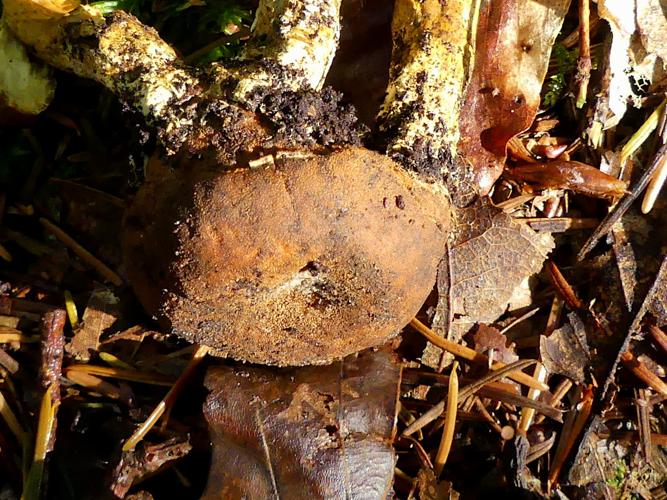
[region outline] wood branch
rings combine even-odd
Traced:
[[[478,3],[474,0],[459,0],[444,2],[438,0],[410,1],[396,1],[392,24],[393,48],[390,78],[385,101],[379,115],[381,129],[390,137],[386,153],[407,167],[433,179],[439,179],[447,172],[456,152],[456,148],[459,138],[458,117],[463,94],[473,60],[474,49],[475,15]]]
[[[234,98],[240,102],[255,102],[257,97],[278,90],[286,90],[321,89],[336,52],[340,31],[340,0],[260,0],[252,30],[252,38],[244,48],[240,58],[244,63],[236,76],[238,83],[234,92]]]

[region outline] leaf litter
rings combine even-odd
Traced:
[[[15,129],[1,129],[3,197],[0,241],[6,258],[0,269],[2,283],[0,373],[0,463],[4,473],[0,488],[9,497],[88,498],[109,491],[122,498],[196,498],[226,491],[233,497],[309,491],[313,497],[455,498],[505,490],[545,496],[550,492],[569,498],[661,497],[667,477],[667,424],[664,409],[667,320],[666,202],[656,178],[665,159],[663,130],[665,11],[657,0],[627,2],[526,2],[482,2],[478,19],[496,30],[477,29],[477,51],[465,96],[459,153],[470,170],[453,176],[463,180],[455,232],[439,270],[436,288],[413,324],[403,332],[400,345],[362,353],[325,367],[276,369],[205,359],[204,369],[192,368],[179,398],[133,450],[122,452],[120,447],[156,409],[197,348],[156,330],[124,287],[116,238],[123,202],[134,191],[150,141],[107,95],[80,81],[59,76],[60,92],[48,113],[31,125],[32,149],[16,149],[21,139]],[[367,102],[355,89],[355,58],[340,56],[328,80],[361,108],[370,127],[387,81],[379,66],[365,91],[377,97]],[[584,104],[579,108],[574,68],[557,64],[563,50],[585,49],[588,42],[593,63]],[[390,13],[368,18],[381,38],[359,44],[360,55],[383,53],[389,65]],[[343,3],[358,33],[343,41],[353,48],[371,6],[351,0]],[[63,324],[67,289],[82,316],[77,330]],[[651,182],[659,194],[646,215],[638,205]],[[560,81],[565,87],[545,100],[546,82]],[[149,13],[169,25],[169,6]],[[470,185],[491,196],[475,200],[466,193]],[[588,30],[578,26],[584,8],[590,8]],[[100,173],[93,158],[106,157],[106,170]],[[558,274],[543,267],[548,254]],[[29,157],[19,172],[13,159]],[[78,476],[97,486],[79,484]]]

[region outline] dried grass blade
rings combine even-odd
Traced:
[[[456,417],[459,398],[458,389],[458,378],[457,374],[458,362],[455,361],[452,366],[448,387],[447,404],[445,419],[441,441],[434,461],[434,472],[437,478],[440,476],[448,458],[453,440],[456,421]]]
[[[165,412],[169,410],[182,390],[192,374],[208,352],[208,347],[204,346],[199,346],[193,355],[189,363],[166,395],[160,402],[146,420],[124,444],[122,448],[124,452],[133,450],[136,446],[145,436]]]
[[[442,349],[454,355],[470,361],[482,364],[488,364],[489,358],[469,348],[444,339],[436,334],[428,327],[415,318],[409,324],[414,328],[433,344]],[[550,388],[545,384],[524,373],[519,372],[511,373],[516,370],[511,370],[507,376],[512,379],[524,385],[546,391]],[[500,370],[506,366],[510,366],[496,361],[491,367],[492,370]]]

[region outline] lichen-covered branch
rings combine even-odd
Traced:
[[[4,22],[0,20],[0,125],[38,114],[48,106],[53,96],[55,88],[55,81],[52,77],[50,69],[43,64],[30,58],[25,48],[11,33]]]
[[[340,31],[339,13],[341,0],[260,0],[252,30],[253,36],[241,54],[241,59],[244,63],[237,73],[238,83],[234,92],[234,99],[241,102],[252,102],[268,91],[287,90],[297,91],[307,89],[320,90],[333,60],[337,47]]]
[[[439,179],[448,171],[448,165],[456,155],[456,147],[459,137],[458,123],[459,111],[473,57],[474,29],[477,0],[397,0],[392,25],[393,47],[390,81],[385,101],[379,115],[381,127],[389,139],[387,153],[405,166],[433,179]]]
[[[105,18],[95,9],[87,6],[72,6],[64,12],[50,11],[40,13],[38,3],[31,0],[9,0],[4,2],[4,15],[10,28],[21,41],[32,48],[39,57],[51,65],[97,81],[116,94],[144,115],[149,123],[157,127],[165,136],[163,142],[168,151],[177,149],[181,141],[178,137],[185,128],[192,124],[187,102],[201,92],[199,81],[193,72],[179,65],[175,51],[160,38],[156,31],[143,25],[134,17],[119,11]]]
[[[173,49],[161,39],[155,30],[144,25],[131,15],[118,11],[104,17],[95,9],[72,0],[53,0],[47,4],[34,0],[4,0],[4,15],[13,33],[48,64],[99,82],[145,116],[148,123],[156,129],[160,142],[167,153],[215,151],[221,162],[233,163],[240,158],[247,160],[245,153],[261,154],[261,150],[279,147],[328,146],[333,140],[330,133],[320,134],[332,123],[350,123],[349,110],[338,111],[336,95],[331,103],[314,95],[302,96],[307,102],[284,102],[295,99],[285,92],[320,89],[335,53],[339,34],[339,0],[265,0],[260,3],[252,39],[242,55],[242,65],[230,68],[218,66],[208,75],[182,64]],[[316,117],[302,115],[303,130],[288,134],[280,119],[289,110],[296,111],[305,107],[317,110]],[[356,124],[352,124],[342,142],[356,142]],[[268,93],[281,97],[268,104],[262,100]],[[258,120],[254,112],[258,110],[265,115],[263,123]]]

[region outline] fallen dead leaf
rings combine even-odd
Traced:
[[[206,378],[206,386],[210,391],[204,410],[213,443],[213,454],[207,487],[202,498],[370,498],[385,499],[391,490],[395,460],[392,446],[397,405],[400,366],[389,349],[350,356],[327,367],[310,367],[282,370],[245,366],[232,367],[222,366],[210,368]]]

